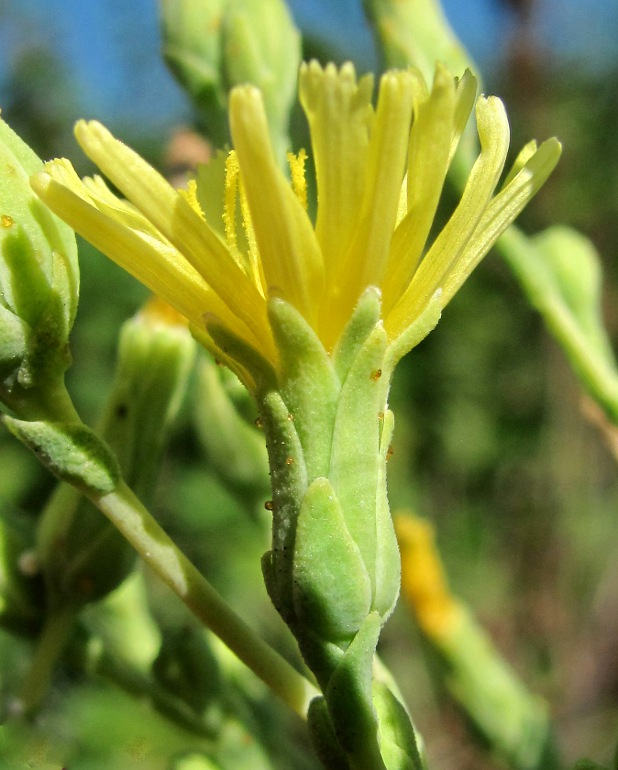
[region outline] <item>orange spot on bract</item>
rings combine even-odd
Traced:
[[[382,374],[382,370],[381,369],[377,369],[372,373],[371,378],[372,380],[377,381],[381,378]]]
[[[13,218],[10,216],[5,214],[1,216],[0,220],[2,227],[6,228],[7,229],[13,226],[14,222]]]

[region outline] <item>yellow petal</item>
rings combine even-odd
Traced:
[[[466,70],[457,84],[456,93],[456,102],[453,129],[454,127],[449,163],[452,160],[467,124],[475,102],[478,84],[477,79],[471,74],[470,70]]]
[[[444,306],[450,300],[480,261],[507,227],[513,222],[544,183],[558,162],[561,152],[561,144],[555,139],[550,139],[542,144],[534,154],[528,158],[509,184],[491,201],[453,269],[446,277],[443,287],[443,302]],[[530,148],[528,144],[524,150],[527,155]]]
[[[270,142],[267,122],[261,94],[258,89],[250,86],[234,88],[230,95],[230,123],[233,142],[239,163],[268,293],[274,293],[292,303],[311,324],[315,321],[316,300],[322,294],[324,277],[322,259],[312,226],[307,214],[277,164]]]
[[[456,92],[454,79],[445,69],[438,67],[431,93],[427,98],[417,100],[414,121],[410,135],[407,182],[407,214],[394,233],[388,267],[382,288],[384,313],[388,312],[405,291],[420,262],[422,252],[436,213],[450,161],[453,136],[455,129]]]
[[[345,63],[340,70],[332,63],[323,68],[317,61],[301,65],[299,81],[299,97],[308,121],[316,176],[318,198],[316,228],[316,235],[324,258],[326,282],[330,284],[331,276],[337,272],[339,261],[347,251],[355,233],[364,189],[370,130],[373,119],[373,109],[371,102],[373,79],[369,74],[357,81],[352,63]]]
[[[495,97],[480,98],[477,103],[477,123],[482,152],[473,167],[459,204],[446,225],[422,261],[407,290],[387,316],[385,322],[389,337],[394,338],[404,331],[422,311],[438,288],[442,288],[447,275],[454,270],[488,205],[503,168],[508,148],[510,134],[506,114],[502,102]],[[447,301],[443,295],[443,304]]]
[[[32,187],[50,209],[56,213],[94,246],[171,305],[193,324],[202,325],[204,313],[214,313],[222,317],[241,336],[256,344],[256,339],[252,331],[234,315],[209,287],[203,279],[172,245],[152,232],[132,227],[116,217],[111,206],[107,212],[99,210],[92,201],[88,187],[83,184],[68,161],[60,160],[46,164],[44,171],[31,178]]]
[[[332,347],[352,313],[360,296],[368,286],[378,286],[382,284],[397,214],[402,178],[404,174],[414,97],[418,90],[419,79],[409,72],[393,71],[384,75],[381,80],[376,114],[372,129],[366,164],[366,174],[362,201],[354,238],[335,275],[328,285],[329,296],[321,336],[327,343],[327,349]]]
[[[250,279],[240,269],[219,237],[165,179],[137,154],[115,138],[100,123],[79,121],[74,132],[84,151],[113,183],[186,259],[231,310],[250,327],[258,327],[261,334],[270,335],[264,301]]]

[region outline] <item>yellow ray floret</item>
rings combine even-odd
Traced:
[[[230,125],[234,148],[227,161],[225,189],[202,189],[199,181],[180,193],[156,171],[97,122],[78,122],[75,133],[83,149],[127,200],[116,197],[99,178],[80,180],[67,160],[52,161],[31,183],[45,202],[88,240],[184,314],[215,354],[218,349],[206,330],[207,320],[211,318],[277,369],[277,353],[267,314],[267,301],[274,296],[290,301],[311,325],[329,353],[334,348],[361,295],[370,285],[382,291],[384,328],[393,343],[422,315],[432,297],[439,296],[444,307],[487,251],[544,182],[558,160],[561,145],[554,139],[525,147],[500,192],[496,193],[509,144],[509,127],[502,102],[494,97],[476,99],[476,81],[468,72],[459,80],[439,66],[430,89],[417,71],[389,71],[381,78],[376,107],[372,105],[372,78],[357,79],[352,64],[323,67],[314,61],[300,67],[299,98],[308,119],[317,190],[315,222],[310,217],[304,167],[304,151],[290,159],[291,182],[279,167],[270,142],[261,92],[250,86],[236,87],[230,94]],[[475,102],[480,151],[459,203],[441,233],[427,243],[448,169]],[[222,222],[207,221],[201,202],[221,195]]]

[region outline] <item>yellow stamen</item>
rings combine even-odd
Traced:
[[[287,153],[287,158],[290,170],[292,187],[298,199],[305,210],[307,210],[307,188],[305,170],[305,163],[307,159],[307,152],[302,148],[297,155],[291,152]]]
[[[245,187],[243,183],[242,176],[239,175],[239,181],[238,188],[243,228],[248,248],[248,258],[249,268],[255,284],[262,295],[265,296],[265,289],[266,283],[260,258],[248,202]]]
[[[236,220],[236,206],[239,175],[239,168],[236,154],[232,149],[229,153],[226,159],[225,170],[225,182],[224,199],[223,218],[227,243],[231,251],[236,251],[237,247]]]
[[[205,216],[198,199],[197,194],[197,182],[193,179],[189,181],[186,189],[181,189],[178,191],[182,197],[186,200],[193,209],[201,218],[205,220]]]

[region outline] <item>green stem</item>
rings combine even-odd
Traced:
[[[19,419],[31,421],[43,420],[55,422],[81,422],[80,418],[65,387],[64,378],[60,377],[54,382],[46,382],[44,386],[40,386],[33,388],[25,388],[17,386],[9,393],[5,395],[5,403]]]
[[[138,552],[153,571],[167,584],[195,615],[227,645],[233,653],[265,683],[294,711],[305,719],[310,701],[319,694],[313,685],[284,659],[254,633],[250,627],[232,610],[198,570],[178,548],[145,508],[126,484],[122,481],[115,491],[104,496],[91,498],[97,507],[111,520]]]
[[[49,687],[53,671],[57,661],[62,653],[72,629],[75,616],[75,609],[69,602],[55,607],[49,611],[32,660],[21,691],[21,703],[26,714],[31,714],[37,709]]]

